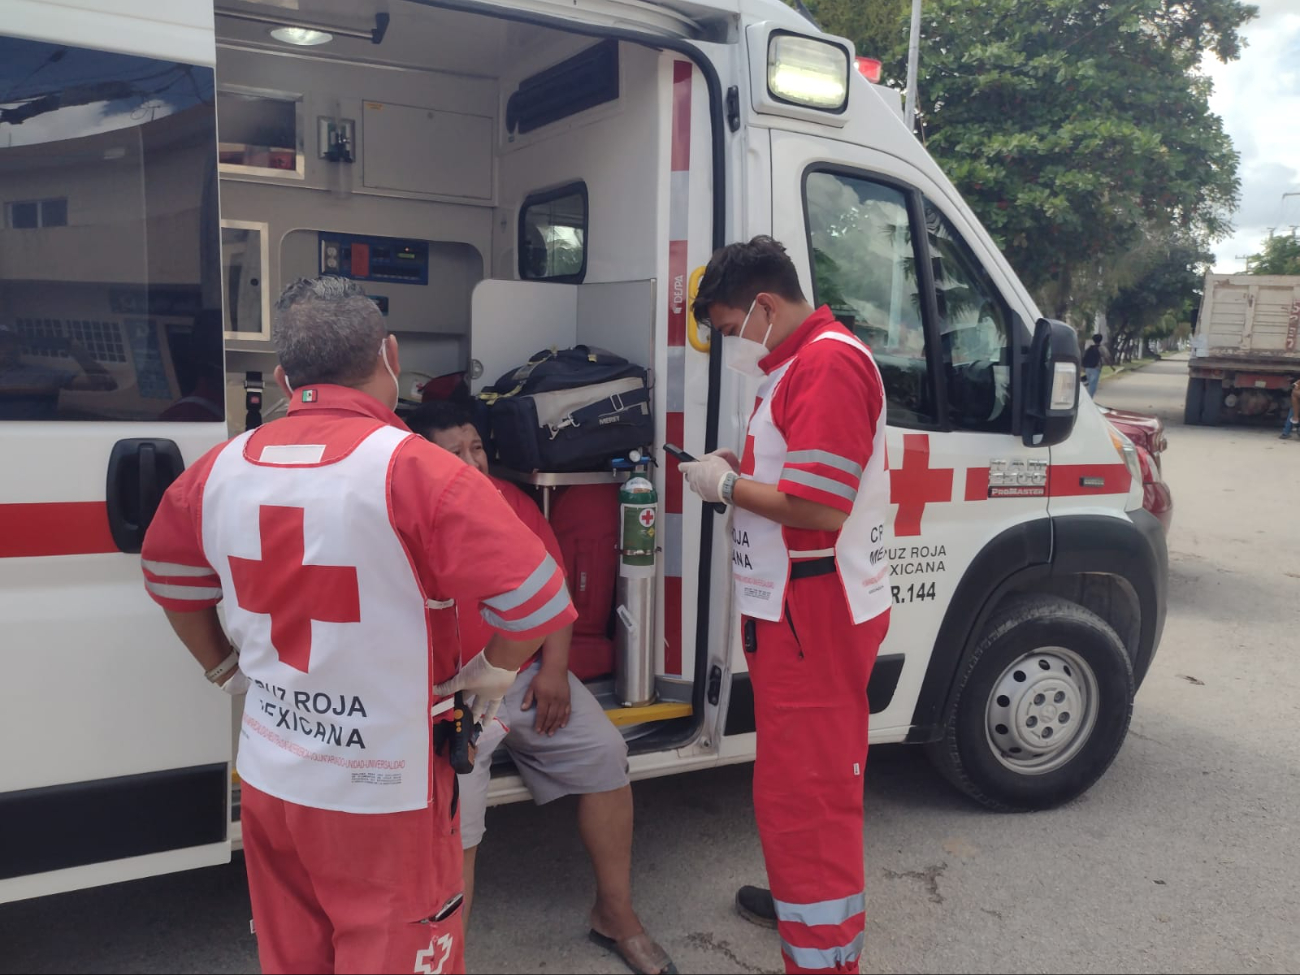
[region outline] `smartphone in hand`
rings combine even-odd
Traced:
[[[680,462],[696,462],[696,458],[676,445],[666,443],[662,446],[664,451],[674,457]],[[720,502],[712,503],[706,502],[705,505],[720,514],[725,514],[727,506]]]

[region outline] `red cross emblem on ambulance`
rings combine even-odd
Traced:
[[[304,508],[262,505],[258,511],[262,559],[258,560],[229,556],[237,604],[250,613],[270,615],[270,639],[282,662],[304,673],[309,671],[313,622],[352,623],[360,621],[359,590],[355,566],[305,565]]]
[[[899,506],[894,525],[895,537],[917,536],[921,534],[922,517],[927,504],[951,501],[954,469],[936,469],[930,467],[930,443],[928,434],[904,434],[903,464],[901,468],[890,468],[890,502]]]
[[[639,521],[644,528],[650,528],[655,523],[655,515],[653,509],[647,508],[642,510],[639,516]]]

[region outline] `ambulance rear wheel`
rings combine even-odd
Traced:
[[[956,694],[947,715],[943,737],[929,747],[930,757],[941,773],[958,788],[987,807],[1001,812],[1049,809],[1076,798],[1094,784],[1112,763],[1128,731],[1135,691],[1133,668],[1121,639],[1103,619],[1081,606],[1056,596],[1038,595],[1018,599],[995,616],[959,675]]]

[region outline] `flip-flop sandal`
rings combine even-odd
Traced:
[[[630,970],[638,975],[652,975],[657,972],[667,975],[678,975],[678,970],[668,955],[647,933],[643,932],[626,939],[617,940],[604,935],[592,929],[589,933],[589,940],[619,957]]]

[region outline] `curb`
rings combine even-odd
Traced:
[[[1139,371],[1158,362],[1165,361],[1165,359],[1157,359],[1141,360],[1135,363],[1128,363],[1114,370],[1111,374],[1101,377],[1099,381],[1100,385],[1129,373]]]

